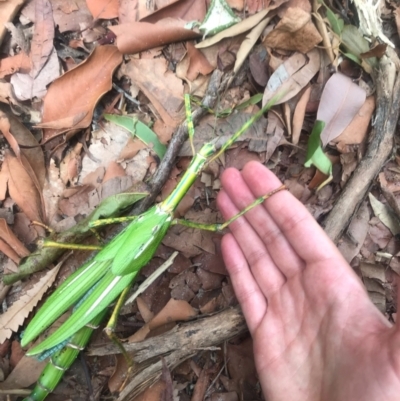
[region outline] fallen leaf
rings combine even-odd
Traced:
[[[337,144],[338,149],[342,148],[346,145],[359,144],[363,142],[366,137],[369,128],[373,113],[375,109],[375,96],[368,96],[365,101],[361,108],[350,123],[338,137],[332,141]]]
[[[0,383],[0,388],[3,390],[28,387],[37,381],[42,371],[46,365],[48,361],[41,361],[41,362],[34,358],[26,356],[24,356],[6,379],[4,382]]]
[[[118,17],[119,5],[119,0],[86,0],[87,7],[95,19],[112,19]]]
[[[369,197],[372,208],[376,217],[378,217],[381,222],[388,228],[389,228],[393,235],[396,235],[400,233],[400,224],[399,220],[391,208],[381,202],[371,193],[369,193]]]
[[[35,22],[33,35],[31,43],[31,50],[30,55],[32,62],[32,68],[29,75],[35,80],[44,66],[47,62],[53,50],[54,28],[54,23],[51,4],[48,0],[35,0]]]
[[[0,129],[12,148],[15,154],[18,155],[21,153],[25,156],[35,175],[39,184],[40,191],[43,189],[46,173],[46,169],[43,151],[35,137],[29,130],[20,120],[17,116],[14,115],[9,106],[0,105],[0,112],[1,122],[5,116],[9,122],[9,126],[6,130],[2,125]],[[11,144],[15,140],[17,144]],[[21,144],[22,150],[18,149]]]
[[[273,17],[271,12],[271,16],[267,17],[258,23],[246,36],[243,40],[237,53],[234,68],[233,70],[235,74],[237,74],[245,61],[247,60],[247,56],[254,47],[255,44]]]
[[[368,58],[373,57],[380,58],[386,53],[387,45],[386,43],[380,43],[367,52],[363,53],[360,54],[360,57],[363,58]]]
[[[321,134],[321,140],[324,147],[331,141],[339,136],[350,123],[360,110],[366,99],[366,92],[344,75],[337,73],[332,75],[325,85],[320,102],[317,115],[317,120],[325,122],[325,127]]]
[[[275,2],[274,5],[252,16],[245,19],[231,27],[213,36],[202,41],[196,45],[196,48],[205,48],[213,45],[221,41],[226,38],[230,38],[245,33],[259,24],[268,14],[272,9],[276,8],[277,4]]]
[[[158,58],[156,59],[131,59],[129,63],[121,67],[121,72],[129,76],[132,80],[148,98],[156,109],[165,123],[170,126],[176,127],[184,118],[183,95],[183,88],[182,81],[176,77],[174,73],[168,69],[168,62],[164,59]]]
[[[349,179],[351,175],[354,171],[358,165],[358,161],[357,152],[348,152],[340,155],[340,160],[342,167],[341,184],[342,188],[343,188],[345,184]]]
[[[259,45],[254,48],[249,57],[249,67],[253,78],[259,86],[265,87],[268,81],[269,75],[268,73],[269,55],[266,49],[261,45]]]
[[[0,237],[6,244],[10,246],[17,256],[17,259],[13,258],[13,261],[18,264],[20,259],[20,258],[28,256],[30,253],[21,242],[14,234],[10,229],[6,222],[6,220],[0,217]]]
[[[120,52],[124,54],[134,54],[148,50],[158,46],[163,46],[173,42],[176,42],[198,38],[201,34],[185,28],[186,21],[170,18],[166,18],[155,23],[141,22],[134,22],[127,24],[122,24],[108,27],[117,36],[116,44]]]
[[[288,7],[282,18],[272,31],[266,36],[263,42],[264,45],[273,49],[279,49],[295,51],[306,53],[313,49],[316,45],[322,41],[322,38],[311,19],[311,14],[298,7]]]
[[[47,128],[44,130],[43,143],[63,133],[73,129],[85,128],[91,124],[94,109],[100,97],[112,88],[112,75],[115,69],[122,61],[122,56],[115,46],[98,46],[86,60],[73,69],[69,71],[51,84],[44,99],[43,114],[42,122],[38,126],[42,128]],[[59,96],[61,92],[64,96]]]
[[[24,156],[22,154],[20,159],[12,155],[10,151],[6,151],[3,164],[2,166],[1,175],[5,174],[8,178],[8,187],[10,196],[27,216],[30,220],[34,221],[45,222],[45,213],[43,200],[41,190],[34,173],[32,169]]]
[[[14,56],[8,57],[0,60],[0,79],[4,78],[5,76],[13,74],[16,72],[29,73],[31,66],[31,60],[25,52],[21,51],[20,53]]]
[[[187,55],[189,59],[189,66],[186,74],[189,81],[195,80],[199,74],[206,75],[210,74],[214,68],[209,62],[202,52],[195,47],[192,42],[187,42],[186,47],[187,45]]]
[[[171,322],[182,321],[187,320],[197,314],[196,310],[191,307],[186,301],[180,300],[175,300],[171,298],[161,311],[152,319],[141,328],[133,335],[129,337],[128,342],[134,342],[141,341],[146,338],[149,332],[161,326]]]
[[[7,1],[1,1],[0,4],[0,43],[2,43],[5,35],[7,31],[5,24],[10,21],[14,19],[20,8],[25,2],[24,0],[9,0]]]
[[[61,34],[67,31],[75,32],[79,31],[85,27],[93,26],[93,18],[87,7],[86,0],[76,0],[67,2],[64,0],[51,0],[51,6],[52,4],[54,22]],[[27,2],[26,6],[21,10],[21,14],[30,21],[35,22],[35,16],[34,1],[30,2]]]
[[[382,313],[386,313],[386,296],[385,289],[384,285],[387,284],[385,273],[386,268],[382,265],[362,262],[360,264],[360,268],[362,275],[364,284],[367,290],[369,298],[374,304]]]
[[[47,62],[37,75],[35,79],[32,78],[31,73],[28,74],[16,73],[12,75],[10,80],[17,98],[22,101],[31,99],[35,97],[42,98],[47,94],[47,86],[57,78],[60,76],[60,65],[57,54],[54,48],[53,48],[51,53]]]
[[[1,343],[11,336],[13,332],[17,332],[19,328],[23,323],[25,319],[41,299],[46,291],[53,283],[62,264],[60,262],[56,267],[43,276],[35,286],[29,290],[4,313],[0,317],[0,343]]]
[[[352,219],[350,224],[344,235],[343,235],[339,244],[338,243],[338,248],[341,253],[349,264],[359,253],[363,245],[368,233],[369,227],[369,220],[370,216],[367,204],[367,202],[363,202],[357,212]]]
[[[292,143],[296,146],[299,142],[300,136],[303,125],[307,105],[310,98],[311,92],[311,86],[308,86],[302,94],[296,106],[293,114],[292,123]]]
[[[163,2],[157,1],[157,7],[154,11],[147,7],[143,7],[143,2],[139,3],[137,18],[129,21],[119,19],[121,23],[139,21],[154,23],[162,19],[169,18],[181,19],[188,22],[191,21],[202,21],[206,14],[206,2],[203,0],[167,0]]]
[[[274,72],[271,76],[265,89],[262,104],[265,105],[277,94],[284,94],[275,104],[281,104],[292,98],[303,89],[320,69],[320,54],[318,49],[314,49],[305,55],[300,53],[296,53],[281,64]]]

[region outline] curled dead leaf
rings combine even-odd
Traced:
[[[72,129],[86,128],[91,122],[94,109],[100,97],[112,88],[112,75],[115,69],[122,61],[122,55],[115,46],[98,46],[86,60],[73,69],[69,71],[51,84],[44,99],[44,105],[42,122],[37,126],[42,127],[51,127],[44,130],[43,143],[59,135]]]

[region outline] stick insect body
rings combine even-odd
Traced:
[[[206,163],[220,155],[276,102],[276,96],[248,121],[227,141],[218,150],[215,142],[206,143],[194,157],[188,169],[175,189],[163,202],[154,206],[144,213],[134,218],[132,222],[97,254],[74,273],[51,295],[26,328],[21,342],[21,346],[26,346],[44,331],[62,314],[75,304],[74,311],[61,327],[38,345],[28,351],[26,355],[46,357],[53,354],[36,387],[26,400],[41,401],[56,387],[64,371],[69,368],[79,351],[85,347],[93,330],[103,319],[110,304],[122,293],[126,293],[141,269],[150,261],[170,226],[176,223],[173,214],[180,201],[192,185]],[[261,203],[270,196],[282,188],[281,187],[259,199],[224,224],[209,227],[183,221],[177,222],[188,226],[214,230],[222,229],[256,205]],[[116,311],[110,321],[109,326],[115,324]]]

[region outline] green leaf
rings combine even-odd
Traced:
[[[369,45],[366,39],[362,35],[358,28],[352,25],[345,25],[342,32],[342,42],[348,51],[354,55],[358,58],[360,58],[360,53],[364,53],[369,51]]]
[[[320,136],[325,124],[323,121],[316,121],[309,139],[308,144],[307,154],[306,158],[305,167],[311,167],[312,164],[319,170],[326,175],[332,176],[332,164],[330,160],[322,150]]]
[[[90,214],[88,219],[86,219],[88,224],[93,221],[100,220],[98,219],[112,217],[120,214],[139,200],[142,199],[148,195],[148,193],[121,193],[110,196],[103,200],[97,208]]]
[[[321,4],[325,7],[326,11],[326,16],[330,24],[333,31],[339,36],[340,36],[343,30],[344,24],[344,20],[339,17],[327,6],[323,0],[319,0],[320,5]]]
[[[106,120],[114,123],[124,128],[130,132],[134,136],[136,135],[139,139],[147,145],[150,146],[159,157],[161,159],[163,158],[166,151],[166,146],[162,144],[159,140],[157,136],[147,125],[143,123],[135,117],[113,115],[111,114],[105,114],[104,117]]]
[[[236,16],[225,0],[212,0],[209,8],[205,18],[199,27],[200,31],[204,34],[203,37],[210,35],[214,35],[219,32],[241,21],[241,19]]]
[[[261,94],[256,94],[254,95],[249,99],[241,103],[234,108],[235,110],[239,110],[246,109],[248,106],[257,104],[257,103],[261,102],[263,97],[263,93],[259,93]]]

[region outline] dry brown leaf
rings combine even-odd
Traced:
[[[18,264],[20,259],[20,258],[28,256],[30,253],[25,247],[22,243],[14,234],[10,229],[7,224],[5,219],[0,218],[0,237],[5,243],[11,247],[14,253],[18,256],[17,259],[12,258],[13,261]],[[10,257],[12,256],[6,255]]]
[[[32,68],[29,75],[34,79],[36,78],[48,60],[53,50],[54,28],[54,23],[51,4],[48,0],[35,0],[35,22],[34,31],[31,43],[31,50],[30,55],[32,62]]]
[[[174,4],[179,1],[177,0],[157,0],[149,2],[145,2],[139,0],[137,8],[138,8],[138,19],[140,20],[154,13],[160,8],[162,9],[166,7],[169,3]]]
[[[189,81],[194,81],[199,74],[206,75],[212,72],[214,68],[209,62],[202,52],[200,50],[196,49],[192,42],[187,42],[186,47],[187,45],[187,55],[189,58],[189,65],[186,76]]]
[[[5,24],[10,21],[12,21],[25,1],[23,0],[9,0],[0,2],[0,44],[3,40],[4,36],[7,31]]]
[[[145,14],[140,8],[137,14],[139,14],[137,20],[154,23],[162,19],[169,18],[180,19],[186,21],[202,21],[206,14],[206,1],[202,0],[201,1],[197,0],[166,0],[165,2],[157,1],[157,9],[152,11],[147,7]],[[120,21],[120,23],[127,22],[129,21]],[[134,20],[129,22],[136,21]]]
[[[380,58],[386,53],[387,45],[386,43],[380,43],[367,52],[359,54],[362,59],[367,58],[375,57]]]
[[[303,89],[320,69],[320,53],[318,49],[314,49],[305,55],[300,53],[296,53],[279,66],[271,76],[265,89],[262,105],[264,105],[273,98],[276,94],[284,94],[275,104],[280,104],[285,102],[293,97]]]
[[[56,25],[61,33],[68,31],[74,32],[93,25],[93,18],[88,9],[86,4],[86,0],[76,0],[72,1],[58,0],[51,0],[55,25]],[[35,22],[35,16],[34,1],[28,2],[21,12],[23,16],[33,22]]]
[[[296,106],[293,114],[292,125],[292,143],[296,146],[299,142],[300,136],[303,125],[306,109],[311,93],[311,86],[308,86],[302,94]]]
[[[34,80],[29,74],[16,73],[12,75],[10,80],[17,98],[22,101],[31,99],[35,97],[42,98],[47,94],[47,85],[48,85],[60,76],[60,65],[57,54],[54,47],[47,62],[36,77]]]
[[[271,20],[273,16],[271,12],[271,16],[268,16],[261,21],[251,29],[251,30],[246,36],[242,42],[238,51],[236,57],[235,65],[233,70],[236,75],[243,64],[247,59],[248,55],[253,48],[255,44],[264,30]]]
[[[191,307],[186,301],[180,300],[175,300],[171,298],[165,306],[150,322],[145,325],[128,339],[128,342],[135,342],[143,340],[151,330],[153,330],[161,326],[171,322],[182,321],[187,320],[192,317],[197,315],[196,310]]]
[[[0,389],[5,390],[10,389],[23,388],[28,387],[37,381],[42,371],[46,365],[48,361],[39,361],[35,358],[24,356],[6,379],[4,382],[0,383]]]
[[[31,66],[31,60],[26,53],[22,51],[18,54],[14,56],[8,57],[0,60],[0,79],[8,75],[14,74],[16,72],[29,73]]]
[[[12,86],[10,83],[6,82],[0,82],[0,102],[2,103],[18,105],[19,103],[13,91]]]
[[[138,296],[136,300],[139,311],[145,323],[147,323],[153,319],[154,318],[154,314],[149,308],[143,299],[139,296]]]
[[[1,343],[11,336],[13,332],[16,332],[23,323],[25,319],[41,299],[46,291],[53,283],[61,266],[60,262],[55,268],[51,270],[39,280],[39,282],[9,308],[6,313],[2,314],[0,317],[0,343]]]
[[[40,127],[47,127],[44,132],[43,143],[63,133],[72,129],[78,129],[87,127],[91,122],[94,109],[97,102],[102,95],[111,89],[112,85],[112,75],[115,69],[122,61],[122,56],[115,46],[98,46],[86,60],[73,69],[64,74],[51,85],[44,100],[43,118]]]
[[[245,19],[240,22],[221,32],[209,38],[207,38],[196,45],[196,48],[205,48],[213,45],[221,41],[226,38],[230,38],[245,33],[259,24],[268,14],[272,9],[276,8],[278,4],[274,4],[274,5],[250,17]]]
[[[269,59],[269,55],[265,48],[261,45],[257,45],[251,53],[249,57],[249,66],[252,76],[256,83],[262,87],[265,87],[268,81],[269,76],[268,69]]]
[[[112,19],[118,17],[119,7],[119,0],[86,0],[87,7],[95,19]]]
[[[6,151],[1,173],[1,175],[5,175],[8,179],[8,187],[10,196],[27,216],[30,220],[34,221],[45,222],[45,213],[43,200],[40,186],[34,173],[23,154],[20,159],[12,155],[10,151]]]
[[[198,38],[202,35],[185,27],[186,21],[170,18],[166,18],[155,23],[141,22],[135,22],[127,24],[122,24],[108,27],[117,37],[116,44],[120,52],[124,54],[133,54],[148,50],[158,46],[163,46],[170,43]]]
[[[298,51],[302,53],[306,53],[313,49],[316,45],[322,41],[322,38],[311,20],[311,14],[298,7],[289,7],[286,11],[280,22],[276,26],[266,37],[263,42],[264,46],[274,49],[281,49],[285,50]]]
[[[375,96],[369,96],[365,101],[361,108],[350,123],[345,129],[338,137],[333,140],[333,142],[337,143],[339,149],[345,147],[345,145],[359,144],[363,142],[366,137],[372,116],[375,109]]]
[[[147,97],[160,115],[163,120],[167,125],[175,127],[184,119],[183,94],[183,88],[182,81],[176,77],[174,73],[168,69],[168,62],[164,59],[159,58],[157,59],[133,59],[128,63],[121,67],[122,72],[130,77],[131,79]]]
[[[9,144],[14,153],[17,157],[20,157],[20,149],[18,143],[10,131],[10,123],[8,118],[6,114],[2,111],[0,111],[0,131],[4,136]]]
[[[347,230],[345,235],[343,235],[339,244],[338,247],[343,256],[349,264],[357,255],[358,255],[368,233],[369,225],[370,214],[368,209],[367,202],[363,202],[357,212],[354,216]]]
[[[387,281],[385,273],[386,267],[380,264],[374,264],[362,262],[360,264],[360,268],[362,275],[364,284],[367,290],[369,298],[374,304],[382,313],[386,313],[386,300],[385,285],[387,285]]]
[[[1,252],[5,255],[17,265],[18,265],[21,258],[19,256],[12,248],[12,247],[7,244],[6,242],[1,239],[0,240],[0,252]]]
[[[43,151],[36,139],[23,123],[12,112],[9,107],[0,105],[0,130],[6,138],[14,152],[17,156],[21,153],[25,156],[35,175],[39,183],[39,188],[42,189],[44,185],[46,170]],[[4,121],[3,119],[7,119],[9,124],[8,126],[3,125]],[[19,149],[19,144],[23,147],[20,151]],[[16,146],[14,143],[16,141]]]
[[[129,23],[134,22],[138,20],[137,16],[138,2],[140,0],[120,0],[119,15],[119,22],[120,24],[125,23]]]

